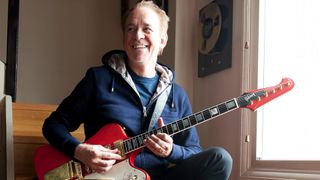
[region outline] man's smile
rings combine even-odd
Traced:
[[[143,48],[147,48],[148,46],[149,45],[140,44],[136,44],[131,46],[133,47],[131,48],[138,49]]]

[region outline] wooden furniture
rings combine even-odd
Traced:
[[[42,134],[42,125],[45,119],[50,115],[52,111],[56,110],[57,106],[55,105],[37,104],[33,104],[13,103],[13,131],[14,153],[14,157],[15,177],[20,180],[25,179],[31,179],[36,177],[34,167],[33,161],[33,157],[35,149],[41,145],[48,143]],[[75,137],[82,141],[83,141],[84,137],[83,128],[82,125],[76,132],[72,133]]]

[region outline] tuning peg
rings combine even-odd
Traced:
[[[269,93],[266,91],[264,96],[267,97],[268,97]]]
[[[250,105],[253,105],[253,101],[250,101]]]
[[[273,89],[271,90],[271,94],[273,94],[277,91],[274,89]]]
[[[291,81],[289,81],[284,85],[288,86],[291,86]]]
[[[278,87],[279,90],[282,90],[283,88],[282,84],[281,83]]]
[[[259,97],[258,96],[257,101],[261,101],[261,97]]]

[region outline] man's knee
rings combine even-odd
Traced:
[[[230,176],[232,169],[232,165],[233,161],[231,156],[224,148],[218,147],[213,147],[211,148],[206,150],[206,153],[209,153],[212,160],[212,165],[216,172],[222,173],[219,175],[225,176],[226,178],[226,179]]]
[[[210,155],[212,155],[216,157],[217,158],[221,159],[221,161],[225,162],[227,164],[232,164],[232,158],[228,151],[227,152],[224,148],[218,147],[213,147],[207,150],[212,154]]]

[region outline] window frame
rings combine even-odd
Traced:
[[[256,160],[256,148],[257,114],[245,109],[241,111],[241,137],[240,148],[240,179],[314,179],[320,179],[320,161],[286,161],[264,160]],[[245,0],[243,6],[243,17],[244,27],[243,31],[244,41],[243,59],[242,66],[242,93],[249,89],[257,89],[258,75],[258,46],[259,24],[259,0]]]

